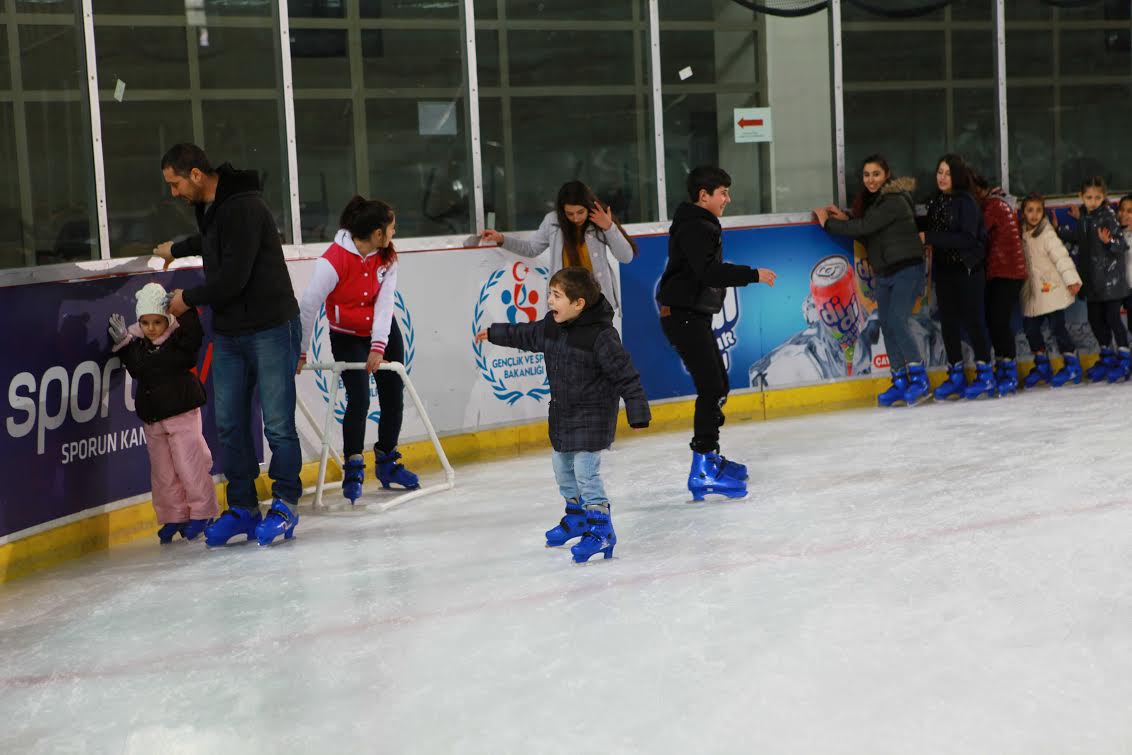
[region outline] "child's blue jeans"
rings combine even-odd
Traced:
[[[552,461],[556,479],[561,495],[566,499],[580,498],[586,504],[609,504],[600,475],[601,452],[562,452],[552,451]]]

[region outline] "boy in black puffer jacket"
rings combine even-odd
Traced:
[[[203,386],[194,371],[203,337],[200,319],[192,308],[176,319],[167,314],[167,293],[159,283],[149,283],[136,294],[138,323],[127,327],[121,315],[112,315],[108,328],[114,351],[137,384],[135,410],[142,420],[151,464],[152,501],[160,525],[158,536],[161,543],[169,543],[177,533],[187,540],[195,539],[220,512],[211,473],[212,457],[203,435],[200,407],[207,401]]]
[[[476,340],[543,354],[550,386],[549,428],[555,477],[566,503],[566,513],[559,525],[545,533],[547,547],[562,545],[580,535],[583,539],[571,549],[575,562],[584,562],[598,552],[611,559],[617,540],[610,520],[610,507],[600,476],[600,451],[608,449],[614,440],[620,399],[624,398],[630,427],[647,428],[652,416],[639,376],[613,325],[613,310],[592,274],[587,268],[571,267],[556,272],[549,282],[548,313],[542,321],[522,324],[497,323],[478,333]]]

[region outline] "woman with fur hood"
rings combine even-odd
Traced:
[[[1040,195],[1030,194],[1022,202],[1023,220],[1021,234],[1028,276],[1021,293],[1024,331],[1034,356],[1034,366],[1024,381],[1025,388],[1032,388],[1043,382],[1058,388],[1071,381],[1078,385],[1081,381],[1081,369],[1074,342],[1066,326],[1065,311],[1073,303],[1082,283],[1073,260],[1046,216],[1044,200]],[[1053,374],[1041,329],[1042,321],[1048,321],[1065,363],[1057,374]]]
[[[919,238],[911,192],[915,186],[914,178],[892,178],[888,162],[879,154],[865,158],[861,171],[863,187],[855,199],[852,219],[834,205],[813,210],[818,222],[829,233],[853,237],[865,247],[869,263],[876,276],[876,294],[879,322],[887,350],[892,376],[892,386],[878,396],[880,406],[915,405],[930,397],[930,390],[923,358],[911,333],[910,325],[916,300],[924,291],[925,273],[923,248]]]

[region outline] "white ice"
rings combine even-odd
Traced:
[[[1132,750],[1132,443],[1127,429],[1132,387],[1089,386],[973,404],[848,412],[724,427],[725,452],[752,465],[752,491],[747,501],[689,504],[686,488],[687,433],[624,437],[604,463],[619,541],[614,560],[574,566],[566,549],[544,549],[541,533],[559,519],[559,506],[547,453],[459,469],[458,489],[381,514],[304,514],[295,542],[266,549],[244,545],[211,551],[196,543],[160,547],[148,538],[0,588],[0,753],[999,753],[1126,753]]]

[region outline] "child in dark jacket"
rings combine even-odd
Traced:
[[[949,368],[948,378],[933,392],[936,400],[992,398],[998,395],[991,359],[991,349],[985,326],[986,248],[986,232],[981,208],[973,195],[970,170],[960,156],[947,153],[937,164],[936,179],[938,191],[927,204],[927,216],[922,220],[921,240],[932,247],[932,262],[939,316]],[[976,378],[969,386],[964,371],[962,344],[962,331],[967,333],[976,362]]]
[[[675,212],[670,231],[667,264],[659,283],[657,295],[662,330],[680,357],[695,386],[694,434],[690,446],[694,456],[687,484],[695,500],[702,500],[706,493],[719,494],[732,498],[745,497],[748,474],[745,465],[732,462],[720,455],[719,430],[724,421],[722,409],[729,392],[729,378],[712,329],[712,317],[722,309],[725,289],[760,282],[773,286],[776,274],[768,269],[728,263],[722,260],[722,229],[719,220],[730,201],[731,177],[719,167],[701,166],[692,170],[687,179],[688,201],[682,202]]]
[[[200,320],[195,310],[190,309],[177,319],[167,313],[167,293],[159,283],[149,283],[136,294],[137,323],[127,328],[121,314],[111,315],[108,329],[114,351],[137,384],[135,409],[143,424],[151,466],[152,501],[160,527],[158,535],[161,544],[170,543],[177,533],[187,540],[194,540],[220,512],[211,472],[212,456],[202,433],[201,408],[207,401],[203,386],[194,372],[203,336]]]
[[[1085,373],[1091,382],[1105,380],[1110,383],[1128,379],[1132,369],[1128,334],[1120,316],[1121,306],[1129,291],[1125,261],[1127,246],[1115,214],[1107,202],[1107,185],[1098,175],[1083,182],[1080,195],[1084,207],[1071,206],[1070,214],[1076,221],[1075,225],[1059,227],[1058,234],[1063,241],[1076,246],[1076,262],[1082,282],[1081,295],[1086,301],[1090,327],[1100,347],[1100,360]],[[1116,352],[1111,348],[1114,339],[1118,348]]]
[[[614,440],[620,399],[624,397],[630,427],[647,428],[652,415],[638,374],[613,325],[613,311],[589,269],[571,266],[554,273],[549,283],[548,312],[542,321],[522,324],[497,323],[476,334],[476,340],[543,354],[552,395],[549,408],[549,432],[555,476],[567,510],[559,525],[545,533],[547,547],[559,546],[580,535],[583,539],[571,549],[575,562],[584,562],[597,553],[611,559],[617,540],[610,518],[610,506],[600,475],[601,451],[609,448]]]

